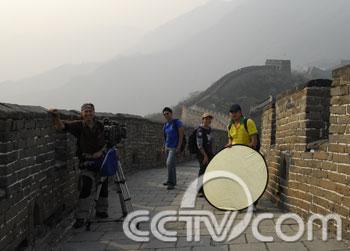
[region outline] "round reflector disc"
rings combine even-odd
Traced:
[[[249,147],[242,145],[235,145],[229,148],[226,148],[221,151],[212,159],[207,168],[203,178],[204,183],[203,188],[206,199],[215,207],[222,210],[241,210],[250,206],[248,197],[242,185],[245,184],[251,195],[253,203],[260,198],[266,189],[268,180],[268,171],[266,162],[262,155],[258,152]],[[225,171],[232,174],[227,176],[236,177],[236,181],[228,177],[219,177],[209,180],[210,173],[215,171]]]

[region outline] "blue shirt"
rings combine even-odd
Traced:
[[[183,127],[183,123],[179,120],[178,119],[174,119],[169,122],[165,123],[164,127],[165,139],[165,146],[169,148],[176,148],[179,142],[179,138],[178,129],[182,127]]]

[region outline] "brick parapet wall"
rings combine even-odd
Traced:
[[[0,250],[13,250],[23,239],[30,239],[44,229],[37,226],[52,224],[53,219],[51,216],[56,215],[65,210],[70,211],[76,200],[76,195],[75,191],[77,186],[76,172],[77,162],[74,156],[75,147],[64,147],[76,144],[71,136],[55,134],[45,109],[38,107],[12,105],[7,104],[0,104],[0,187],[4,192],[0,200],[0,209],[2,217],[0,223]]]
[[[325,215],[332,213],[337,213],[342,217],[343,225],[343,237],[350,238],[350,222],[349,218],[350,212],[350,167],[349,148],[350,136],[348,128],[350,100],[349,96],[350,78],[350,66],[333,71],[334,80],[329,90],[329,81],[323,80],[315,80],[305,85],[277,96],[275,107],[271,104],[264,109],[262,117],[262,151],[268,163],[270,176],[268,187],[265,195],[281,206],[306,217],[313,213],[319,213]],[[271,134],[274,121],[272,117],[276,111],[276,144],[271,144]],[[334,224],[330,227],[334,230]]]
[[[58,221],[74,210],[77,200],[78,161],[75,155],[76,149],[76,141],[74,137],[68,134],[54,131],[52,123],[52,118],[48,115],[47,110],[41,107],[23,106],[0,103],[0,216],[0,250],[14,250],[21,242],[26,240],[30,242],[36,237],[45,234],[50,226],[54,226]],[[127,125],[128,138],[119,146],[119,150],[124,171],[129,174],[138,170],[152,167],[163,166],[165,161],[161,157],[160,151],[163,141],[162,124],[150,121],[138,116],[104,113],[98,113],[98,118],[102,119],[107,117],[111,120]],[[226,143],[226,133],[218,130],[213,130],[217,151]],[[65,111],[60,111],[62,119],[78,119],[80,114],[76,111]],[[193,159],[193,157],[187,152],[182,161]],[[193,129],[186,126],[186,134],[189,135]]]

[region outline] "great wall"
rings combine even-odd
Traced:
[[[66,216],[71,213],[77,203],[78,161],[75,155],[75,139],[68,134],[56,132],[52,125],[52,118],[48,115],[47,110],[41,107],[25,106],[1,103],[0,108],[0,212],[2,216],[0,220],[0,250],[12,250],[24,243],[30,243],[37,237],[42,235]],[[99,113],[99,119],[107,118],[127,126],[127,138],[119,147],[123,168],[128,175],[143,169],[165,166],[161,153],[163,139],[162,124],[154,122],[135,116],[119,114],[107,114]],[[226,135],[222,131],[214,130],[218,150],[226,141]],[[61,111],[62,119],[79,119],[79,113],[75,111]],[[182,158],[182,162],[194,158],[187,153]],[[185,134],[189,135],[193,129],[188,127]]]
[[[189,107],[183,106],[182,109],[181,118],[184,122],[186,124],[192,127],[197,127],[200,123],[202,114],[206,113],[210,113],[213,116],[212,125],[213,128],[221,130],[225,130],[229,121],[229,116],[222,113],[216,112],[197,106],[193,106]]]
[[[268,163],[270,177],[266,195],[280,206],[305,217],[313,213],[318,213],[324,215],[335,212],[341,216],[343,224],[343,236],[349,239],[350,235],[350,157],[349,153],[350,133],[349,129],[350,115],[350,65],[333,70],[333,81],[327,80],[317,80],[311,81],[302,86],[282,93],[263,108],[262,115],[262,151]]]
[[[230,92],[234,92],[234,88],[230,87],[231,83],[246,81],[252,75],[259,73],[259,76],[265,76],[272,73],[283,77],[284,79],[291,76],[291,60],[266,59],[265,65],[261,65],[244,67],[229,73],[224,76],[199,95],[191,98],[186,102],[183,103],[181,107],[181,119],[187,124],[197,128],[201,120],[201,115],[206,112],[212,114],[214,118],[212,122],[212,127],[221,130],[225,130],[230,119],[228,115],[228,111],[229,107],[233,102],[240,103],[245,115],[254,118],[258,128],[260,128],[261,112],[260,106],[264,106],[264,102],[269,102],[270,97],[266,100],[257,106],[252,107],[251,101],[249,102],[250,108],[245,100],[248,97],[240,97],[236,100],[229,101],[229,104],[222,105],[223,96],[221,95],[230,96]],[[259,77],[255,76],[256,77],[253,82],[258,83],[260,82]],[[257,86],[254,88],[262,88]]]
[[[344,237],[350,239],[350,157],[349,153],[350,135],[350,65],[337,69],[333,73],[333,80],[312,80],[293,89],[287,90],[275,97],[271,96],[252,108],[245,114],[254,119],[261,132],[262,147],[261,151],[266,158],[269,169],[269,183],[265,195],[280,207],[300,215],[306,218],[312,213],[318,213],[324,215],[331,213],[336,213],[342,216]],[[224,122],[230,120],[225,114],[214,112],[198,106],[183,107],[183,119],[194,126],[199,121],[202,112],[210,112],[214,114],[213,126],[222,129],[226,127]]]
[[[251,110],[251,116],[256,120],[261,120],[261,128],[262,152],[268,163],[270,177],[265,197],[270,199],[280,207],[296,213],[306,218],[312,213],[328,214],[337,213],[342,217],[344,238],[350,239],[350,158],[349,154],[350,136],[350,65],[334,70],[332,80],[314,80],[296,88],[267,99],[261,104]],[[77,200],[77,193],[76,189],[78,172],[74,138],[64,133],[58,133],[53,129],[51,118],[43,107],[24,106],[0,103],[0,212],[3,217],[0,220],[0,250],[12,250],[25,242],[30,242],[47,231],[74,210]],[[164,165],[160,150],[162,144],[163,136],[161,123],[152,122],[141,117],[119,114],[107,114],[99,113],[99,118],[107,117],[127,126],[128,138],[119,148],[123,164],[127,174],[152,167]],[[188,122],[186,133],[188,136],[198,122],[199,114],[205,111],[199,107],[184,108],[183,113]],[[226,133],[222,130],[215,130],[216,149],[220,149],[226,142]],[[224,130],[226,115],[214,113],[218,120],[215,127]],[[79,113],[75,111],[61,111],[63,119],[75,119],[79,117]],[[182,160],[191,160],[191,156],[187,154]]]

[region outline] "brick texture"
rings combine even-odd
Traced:
[[[281,207],[286,208],[307,218],[311,213],[327,214],[332,213],[338,213],[343,218],[343,237],[350,238],[349,226],[350,214],[350,190],[349,186],[350,176],[350,158],[349,154],[350,140],[350,128],[349,124],[350,106],[350,65],[336,70],[333,73],[334,81],[322,80],[315,80],[294,89],[281,94],[276,97],[276,101],[266,106],[262,112],[262,151],[268,163],[270,176],[266,196]],[[287,174],[287,179],[282,178]]]
[[[54,226],[60,219],[74,210],[77,200],[78,161],[75,156],[76,148],[75,138],[65,133],[58,133],[53,129],[51,117],[47,114],[47,110],[41,107],[23,106],[0,103],[0,216],[0,250],[14,250],[23,241],[31,242],[37,237],[45,234],[44,230]],[[128,138],[118,147],[125,172],[129,174],[138,170],[165,165],[161,155],[161,148],[163,140],[162,124],[149,121],[141,117],[118,114],[102,114],[97,115],[100,120],[106,117],[126,125],[128,134]],[[227,141],[225,131],[213,130],[216,145],[216,149],[220,149]],[[75,119],[79,118],[79,113],[74,111],[61,111],[62,119]],[[187,153],[181,159],[188,160],[194,157]],[[186,136],[190,134],[193,128],[186,128]]]

